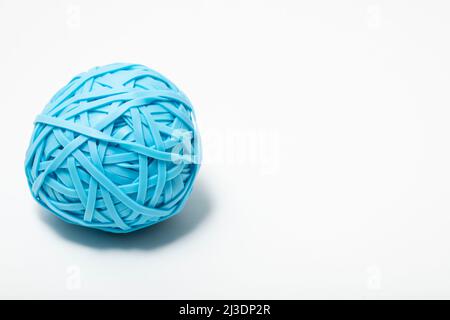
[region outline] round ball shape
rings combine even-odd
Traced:
[[[37,116],[33,133],[26,157],[25,168],[28,183],[33,196],[41,205],[66,222],[116,233],[126,233],[149,226],[177,214],[183,207],[192,190],[194,180],[199,169],[200,157],[200,146],[193,108],[189,100],[175,85],[162,75],[142,65],[119,63],[94,68],[75,77],[52,98],[41,114]]]

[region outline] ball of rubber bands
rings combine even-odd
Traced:
[[[26,156],[25,169],[30,190],[37,202],[61,219],[69,223],[115,233],[127,233],[158,223],[180,212],[192,191],[195,178],[199,170],[201,152],[193,107],[186,95],[164,76],[143,65],[119,63],[94,68],[73,78],[68,84],[56,93],[35,121],[35,126]]]

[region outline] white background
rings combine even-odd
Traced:
[[[450,26],[448,1],[298,1],[294,0],[90,1],[32,1],[0,0],[0,144],[0,298],[311,298],[450,298]],[[34,119],[53,94],[76,74],[95,66],[115,62],[134,62],[144,64],[166,75],[189,96],[195,107],[204,145],[204,161],[191,198],[182,214],[146,230],[127,235],[112,235],[67,225],[37,206],[28,190],[23,165]]]

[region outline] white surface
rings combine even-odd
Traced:
[[[298,1],[294,0],[252,1],[32,1],[0,0],[1,169],[0,298],[450,298],[450,61],[448,1]],[[138,62],[162,72],[186,92],[195,106],[204,144],[205,162],[186,210],[177,217],[145,231],[125,236],[110,235],[66,225],[37,207],[27,188],[23,165],[33,120],[54,93],[76,74],[91,67],[119,61]]]

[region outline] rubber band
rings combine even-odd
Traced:
[[[64,87],[57,92],[35,121],[35,126],[25,162],[25,171],[32,196],[42,205],[59,218],[70,223],[116,233],[131,232],[162,221],[180,212],[192,191],[194,181],[200,167],[201,149],[193,108],[188,98],[170,81],[160,74],[142,65],[118,63],[92,69],[75,77]]]

